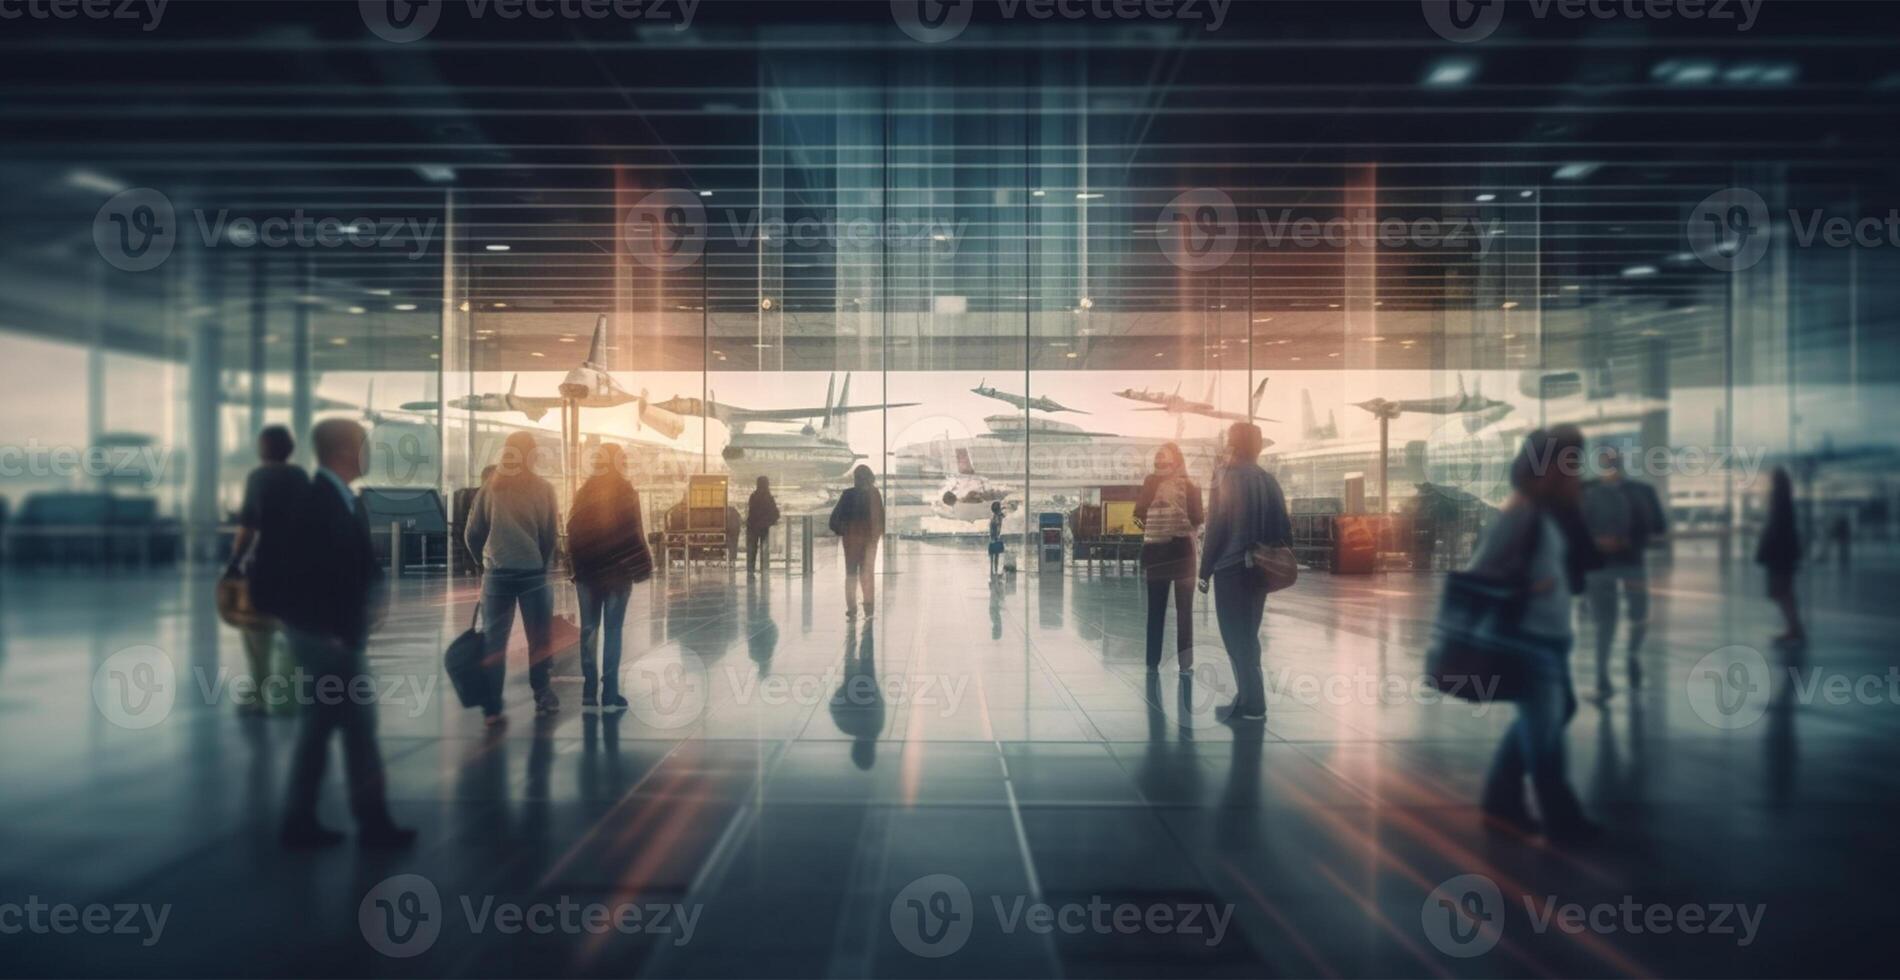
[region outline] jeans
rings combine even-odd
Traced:
[[[493,569],[484,575],[482,589],[482,613],[486,646],[484,659],[490,673],[490,702],[483,707],[486,715],[499,715],[502,710],[502,690],[506,674],[506,648],[513,628],[515,608],[519,605],[529,648],[529,676],[531,688],[538,694],[549,689],[553,596],[545,570]]]
[[[1582,807],[1567,780],[1565,730],[1578,705],[1570,678],[1569,639],[1550,639],[1545,650],[1525,654],[1529,668],[1525,695],[1517,701],[1518,716],[1501,741],[1486,780],[1483,803],[1487,810],[1515,813],[1524,810],[1523,781],[1528,774],[1546,827],[1560,829],[1583,822]]]
[[[873,542],[854,546],[850,541],[844,545],[844,559],[846,579],[845,592],[847,611],[855,612],[858,607],[858,592],[862,591],[863,603],[867,610],[873,609],[875,602],[875,582],[877,555],[877,544]]]
[[[292,752],[284,818],[286,829],[301,829],[316,825],[318,796],[327,763],[328,743],[332,733],[342,734],[347,793],[351,812],[360,828],[377,829],[389,826],[382,762],[376,740],[376,723],[374,702],[359,695],[368,674],[363,645],[345,646],[329,636],[287,628],[287,636],[299,668],[310,676],[305,682],[310,702],[300,706],[300,726]]]
[[[1242,714],[1263,714],[1266,709],[1260,633],[1267,595],[1267,580],[1263,571],[1241,565],[1215,572],[1213,589],[1218,623],[1223,642],[1231,661],[1237,684],[1235,711]]]
[[[1650,604],[1649,583],[1646,575],[1628,572],[1620,573],[1606,570],[1590,573],[1587,584],[1588,605],[1594,621],[1599,687],[1608,687],[1608,667],[1618,620],[1618,582],[1628,609],[1629,628],[1627,648],[1632,659],[1632,673],[1636,673],[1634,659],[1640,651],[1646,636]]]
[[[747,569],[749,573],[754,571],[756,561],[762,553],[764,562],[769,572],[770,557],[768,544],[770,528],[756,530],[749,528],[745,532],[746,560]]]
[[[1146,644],[1146,665],[1151,668],[1159,666],[1162,654],[1162,645],[1166,622],[1169,590],[1173,590],[1176,613],[1177,637],[1176,647],[1179,666],[1184,670],[1193,667],[1193,644],[1192,607],[1195,584],[1192,578],[1146,582],[1148,597]]]
[[[603,702],[617,696],[622,647],[623,626],[631,591],[631,585],[602,589],[577,581],[576,585],[580,615],[580,654],[584,697],[594,696],[598,688]],[[600,659],[597,666],[595,655],[597,634],[600,639]]]

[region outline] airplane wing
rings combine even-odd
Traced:
[[[1251,422],[1265,422],[1278,424],[1281,420],[1255,415],[1250,419],[1246,414],[1216,410],[1195,413],[1206,417],[1232,421]]]
[[[823,417],[826,413],[824,408],[802,408],[757,410],[720,406],[724,411],[724,416],[734,422],[744,423],[759,422],[794,422]],[[922,403],[892,403],[888,404],[836,407],[831,408],[832,414],[858,413],[918,406]]]

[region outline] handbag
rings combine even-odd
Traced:
[[[1292,549],[1284,545],[1269,545],[1262,543],[1253,546],[1248,553],[1248,566],[1261,570],[1265,574],[1268,594],[1288,589],[1298,581],[1298,561]]]
[[[242,574],[232,573],[224,576],[217,583],[215,594],[217,609],[220,619],[226,624],[239,629],[261,629],[276,626],[276,620],[256,608],[252,602],[250,584]]]
[[[1526,658],[1536,654],[1543,644],[1521,630],[1521,621],[1530,596],[1529,585],[1467,572],[1449,572],[1426,656],[1424,679],[1429,686],[1448,695],[1476,703],[1519,700],[1528,692],[1530,671]],[[1533,514],[1529,542],[1521,549],[1523,569],[1529,569],[1542,537],[1542,514]]]
[[[488,703],[490,692],[490,675],[483,664],[486,645],[484,633],[477,627],[481,605],[478,599],[469,628],[450,644],[444,656],[444,667],[458,698],[464,707],[475,707]]]

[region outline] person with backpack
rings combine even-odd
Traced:
[[[1581,513],[1605,565],[1587,576],[1585,601],[1594,622],[1597,659],[1597,698],[1606,701],[1613,693],[1608,669],[1618,621],[1619,586],[1628,611],[1627,678],[1632,690],[1642,683],[1640,656],[1649,623],[1650,597],[1646,550],[1669,531],[1667,518],[1655,488],[1627,476],[1622,455],[1615,447],[1601,447],[1597,457],[1602,476],[1584,485],[1581,501]]]
[[[1285,547],[1292,545],[1292,527],[1284,495],[1276,479],[1257,464],[1265,440],[1257,424],[1236,421],[1227,431],[1226,460],[1213,479],[1204,542],[1199,565],[1200,592],[1208,592],[1211,580],[1219,629],[1234,671],[1238,690],[1234,702],[1217,710],[1216,717],[1225,722],[1261,722],[1267,717],[1260,634],[1269,587],[1267,572],[1255,560],[1256,546]]]
[[[537,715],[551,715],[559,711],[559,700],[550,683],[553,601],[547,571],[555,552],[558,524],[558,509],[553,486],[536,474],[533,466],[539,449],[531,433],[517,431],[506,438],[498,471],[478,494],[469,515],[465,538],[470,554],[477,556],[483,567],[481,614],[487,642],[485,660],[490,671],[489,700],[484,707],[485,722],[491,727],[505,724],[501,696],[506,673],[506,650],[519,606],[529,647],[529,675]]]
[[[1543,832],[1552,842],[1578,842],[1595,836],[1601,829],[1588,818],[1568,780],[1564,732],[1577,707],[1568,658],[1573,641],[1570,597],[1598,561],[1575,513],[1581,489],[1582,433],[1571,425],[1532,433],[1512,464],[1510,479],[1513,490],[1493,522],[1480,536],[1468,573],[1515,588],[1517,599],[1511,602],[1509,640],[1521,685],[1514,698],[1519,714],[1499,744],[1485,783],[1481,806],[1487,817],[1523,833]],[[1527,776],[1537,801],[1541,825],[1528,808],[1524,786]]]
[[[762,550],[766,552],[764,562],[768,573],[770,561],[769,550],[766,546],[770,529],[779,522],[781,515],[771,491],[768,476],[760,475],[757,479],[755,489],[749,497],[745,522],[746,557],[748,578],[754,577],[757,557]]]
[[[856,619],[858,612],[858,593],[862,594],[864,612],[867,618],[875,614],[876,549],[885,531],[885,516],[883,500],[876,486],[876,476],[868,466],[858,465],[853,472],[853,485],[842,493],[829,519],[829,529],[841,539],[845,569],[847,618]]]
[[[651,577],[653,562],[643,529],[639,494],[625,475],[625,453],[618,445],[606,444],[599,449],[595,471],[575,494],[568,525],[569,557],[579,605],[583,707],[619,712],[629,705],[618,688],[624,623],[633,585]],[[600,658],[596,662],[596,639]]]

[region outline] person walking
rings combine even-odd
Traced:
[[[1583,438],[1575,427],[1561,426],[1549,431],[1533,431],[1513,463],[1510,476],[1513,491],[1489,528],[1481,535],[1468,571],[1499,583],[1521,586],[1522,603],[1512,635],[1524,668],[1524,687],[1516,700],[1518,715],[1498,746],[1483,789],[1482,808],[1487,816],[1528,834],[1541,829],[1527,805],[1524,786],[1527,775],[1542,819],[1541,830],[1553,842],[1581,841],[1601,830],[1589,820],[1568,780],[1564,731],[1578,708],[1570,673],[1572,570],[1593,571],[1587,536],[1581,543],[1581,554],[1565,513],[1577,508]]]
[[[269,552],[294,547],[297,509],[310,482],[303,469],[289,462],[296,440],[285,426],[273,425],[260,430],[256,446],[261,463],[247,475],[231,557],[224,575],[243,580],[250,605],[261,613],[292,586],[278,570],[288,567],[287,563],[273,560]],[[238,704],[240,713],[256,716],[265,712],[267,696],[282,687],[283,679],[272,671],[272,650],[280,626],[269,621],[240,629],[252,683],[251,693]]]
[[[1768,576],[1767,594],[1782,613],[1785,631],[1774,639],[1776,644],[1797,649],[1805,642],[1806,636],[1795,593],[1795,580],[1802,554],[1794,504],[1792,480],[1785,468],[1777,467],[1771,474],[1767,519],[1755,555],[1755,561],[1766,569]]]
[[[853,473],[853,486],[845,490],[841,495],[829,519],[829,528],[841,538],[846,575],[845,592],[848,618],[857,618],[860,591],[866,617],[875,616],[875,584],[877,549],[885,530],[884,504],[873,471],[867,466],[858,464]]]
[[[1200,491],[1187,474],[1185,459],[1178,445],[1170,441],[1155,453],[1154,472],[1145,479],[1135,507],[1135,518],[1144,530],[1140,561],[1147,589],[1146,667],[1158,671],[1171,589],[1176,610],[1176,644],[1178,667],[1183,674],[1193,669],[1192,610],[1196,564],[1195,535],[1206,521]]]
[[[317,804],[332,733],[342,735],[346,788],[361,847],[396,848],[411,845],[416,832],[396,825],[387,808],[384,768],[376,740],[374,703],[357,692],[376,689],[366,661],[367,638],[382,614],[381,576],[371,542],[366,512],[348,485],[362,474],[367,433],[354,420],[330,419],[316,425],[311,436],[320,468],[304,488],[297,512],[296,550],[288,563],[296,574],[297,591],[275,606],[300,669],[312,676],[311,701],[301,706],[300,729],[292,752],[280,841],[295,850],[330,846],[342,841],[342,835],[318,823]]]
[[[546,572],[555,552],[558,518],[554,489],[533,469],[538,448],[531,433],[515,432],[505,440],[499,469],[484,487],[471,508],[465,542],[470,554],[478,556],[483,568],[482,613],[486,643],[485,661],[490,672],[489,703],[484,706],[485,722],[492,726],[504,724],[502,690],[506,674],[506,650],[518,605],[529,647],[529,676],[537,715],[551,715],[559,711],[559,700],[550,683],[553,598]]]
[[[1628,612],[1627,679],[1632,690],[1642,683],[1640,656],[1649,623],[1650,595],[1646,551],[1668,531],[1667,519],[1655,488],[1627,476],[1622,455],[1615,447],[1602,447],[1597,457],[1602,476],[1584,485],[1580,512],[1605,565],[1586,576],[1586,603],[1594,622],[1597,663],[1597,699],[1606,700],[1613,695],[1609,665],[1618,623],[1619,587]]]
[[[1266,708],[1260,633],[1268,587],[1265,570],[1254,565],[1252,554],[1256,545],[1272,547],[1291,546],[1292,530],[1284,495],[1277,481],[1257,464],[1264,440],[1259,427],[1249,422],[1235,422],[1227,432],[1226,459],[1213,481],[1199,570],[1200,590],[1206,593],[1212,581],[1217,620],[1224,645],[1231,660],[1238,689],[1234,702],[1218,710],[1216,717],[1225,722],[1256,722],[1265,720]]]
[[[625,475],[625,454],[618,445],[608,444],[600,448],[595,472],[575,494],[568,525],[569,556],[579,604],[583,707],[619,711],[629,706],[618,687],[624,622],[633,585],[651,576],[652,560],[643,529],[639,494]]]
[[[1002,567],[1005,548],[1002,531],[1004,519],[1002,501],[992,501],[988,527],[988,535],[987,550],[989,562],[989,574],[993,579],[1002,576]]]
[[[755,576],[755,564],[760,551],[765,551],[764,564],[768,573],[770,560],[768,542],[769,530],[778,523],[781,515],[770,489],[769,478],[761,474],[757,479],[755,489],[749,497],[745,525],[746,555],[748,578]]]

